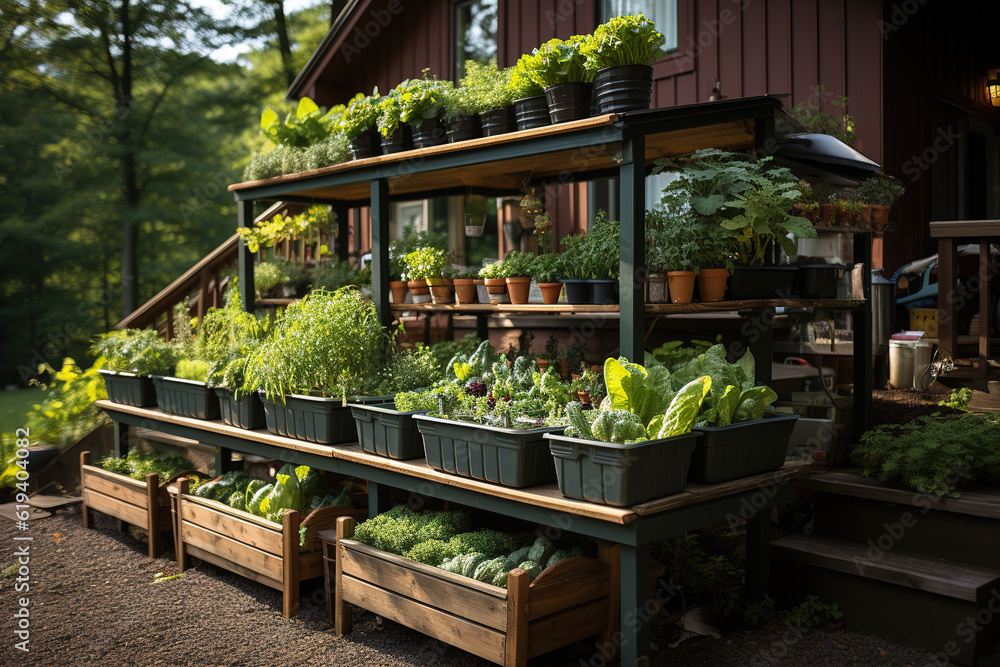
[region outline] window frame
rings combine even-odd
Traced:
[[[449,49],[451,53],[451,79],[457,85],[460,80],[459,71],[460,65],[458,47],[458,12],[460,7],[464,5],[469,5],[484,0],[453,0],[450,6],[451,12],[450,17],[451,31],[451,39]],[[495,40],[496,46],[495,57],[498,63],[500,55],[500,13],[503,8],[500,0],[495,0],[497,4],[497,29],[495,35]]]
[[[692,0],[677,0],[677,47],[658,60],[653,65],[653,75],[654,81],[694,71],[696,55],[692,50],[696,43],[694,27],[694,12]],[[595,26],[603,21],[602,13],[603,1],[597,0],[594,5],[595,19]]]

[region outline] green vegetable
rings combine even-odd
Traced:
[[[537,576],[541,574],[543,568],[536,562],[531,560],[527,560],[518,564],[517,568],[521,569],[528,573],[530,580],[534,580]]]
[[[487,558],[484,554],[478,553],[472,553],[461,556],[460,566],[462,575],[471,578],[479,564],[487,560]]]
[[[458,562],[461,557],[462,556],[458,556],[444,561],[438,566],[438,568],[451,573],[460,574],[458,567]]]
[[[431,539],[418,544],[404,554],[405,557],[415,561],[430,565],[437,565],[441,563],[453,553],[449,547],[449,543],[443,540]]]
[[[623,444],[627,442],[646,439],[646,428],[639,416],[626,410],[601,410],[591,426],[594,439],[599,441]]]
[[[261,506],[264,500],[274,488],[274,483],[268,483],[259,488],[253,495],[250,500],[246,505],[246,511],[258,516],[264,516]]]
[[[244,510],[245,508],[246,495],[241,492],[235,492],[228,498],[227,503],[230,507],[240,510]]]
[[[312,469],[307,466],[300,466],[294,470],[298,478],[304,505],[307,504],[316,496],[325,496],[330,490],[329,484],[325,476],[322,472]],[[304,470],[304,474],[300,474]]]
[[[353,501],[351,496],[346,490],[342,490],[339,494],[335,495],[328,493],[324,497],[315,496],[310,502],[308,507],[309,511],[315,510],[322,507],[337,506],[344,506],[349,507],[353,506]]]
[[[472,553],[482,553],[491,558],[508,553],[513,550],[516,545],[514,539],[505,533],[488,529],[465,533],[457,535],[449,541],[449,545],[455,554]]]
[[[570,557],[568,552],[562,550],[558,550],[545,562],[545,568],[550,567],[554,564],[559,561]]]
[[[472,578],[487,583],[491,583],[500,573],[504,572],[504,566],[507,561],[505,557],[499,557],[493,559],[480,562],[473,573]]]
[[[247,486],[244,495],[245,500],[244,503],[244,508],[247,512],[252,505],[254,496],[256,492],[267,485],[266,481],[258,479],[252,479]]]
[[[515,567],[515,564],[510,562],[509,560],[505,560],[503,564],[502,569],[498,572],[490,583],[495,586],[503,587],[507,587],[507,580],[509,572]]]
[[[471,522],[467,513],[458,511],[452,512],[429,512],[415,513],[404,505],[383,513],[358,525],[355,532],[355,539],[361,542],[382,550],[402,555],[418,544],[430,539],[448,540],[469,528]]]
[[[245,488],[248,483],[253,479],[250,475],[243,471],[230,471],[221,476],[220,478],[202,485],[195,491],[196,495],[221,502],[226,502],[230,496],[235,492]]]
[[[302,493],[299,481],[299,470],[290,464],[285,464],[276,475],[276,481],[273,489],[260,505],[260,510],[266,518],[281,524],[285,508],[301,512],[303,505]],[[299,466],[304,469],[301,476],[305,477],[308,472],[308,466]]]
[[[564,432],[568,436],[591,440],[596,439],[591,428],[591,424],[598,413],[592,410],[584,411],[581,403],[576,400],[567,404],[565,412],[570,424]]]
[[[517,550],[510,554],[507,559],[511,566],[515,566],[519,563],[527,559],[527,555],[531,548],[532,547],[528,546]]]
[[[707,375],[691,381],[680,390],[671,402],[664,416],[656,436],[658,440],[690,432],[706,395],[711,387],[711,378]]]
[[[638,416],[644,427],[658,414],[662,414],[673,395],[670,382],[670,372],[664,367],[657,365],[646,368],[638,364],[630,363],[623,357],[617,360],[610,358],[605,361],[604,374],[608,395],[602,403],[601,409],[627,410]]]
[[[537,564],[542,563],[546,563],[551,556],[555,553],[556,549],[555,545],[545,536],[540,536],[535,542],[530,549],[527,555],[527,560]]]

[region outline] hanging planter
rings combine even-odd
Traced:
[[[350,148],[352,153],[353,159],[357,160],[376,157],[382,155],[381,140],[381,136],[377,130],[368,130],[358,135],[355,139],[350,142]]]
[[[447,133],[438,116],[433,118],[426,119],[418,126],[412,128],[412,138],[415,149],[426,148],[441,145],[445,143],[447,139]]]
[[[723,301],[727,285],[730,274],[728,270],[724,269],[701,269],[697,275],[697,281],[699,296],[699,300],[703,302],[712,302]]]
[[[448,123],[447,137],[448,143],[454,143],[474,139],[481,136],[480,118],[478,114],[472,116],[460,118],[452,120]]]
[[[518,130],[525,130],[549,126],[552,122],[549,115],[547,98],[543,95],[516,100],[514,103],[516,126]]]
[[[597,70],[594,77],[593,88],[595,105],[597,114],[625,113],[630,111],[647,109],[651,106],[653,76],[652,67],[648,65],[622,65]]]
[[[480,114],[481,118],[481,126],[483,136],[488,137],[495,136],[516,130],[516,122],[514,110],[514,105],[509,105],[501,108],[485,111]]]
[[[550,117],[552,124],[568,122],[588,118],[591,114],[591,105],[592,85],[587,82],[576,82],[552,86],[545,89],[545,93]]]
[[[465,235],[468,237],[473,237],[478,238],[483,236],[487,218],[487,214],[483,214],[482,216],[472,215],[465,215]]]

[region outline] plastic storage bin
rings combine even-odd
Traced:
[[[255,393],[242,395],[237,399],[231,390],[218,386],[214,391],[219,400],[220,415],[223,422],[228,425],[250,430],[265,428],[264,408],[259,396]]]
[[[161,410],[169,414],[204,420],[214,420],[219,418],[219,404],[212,391],[204,382],[161,376],[153,376],[152,380],[156,392],[157,402]]]
[[[358,440],[362,448],[365,452],[399,460],[420,458],[424,456],[423,442],[413,416],[422,412],[401,412],[396,410],[393,402],[368,405],[353,403],[349,405],[356,423]]]
[[[689,475],[689,481],[706,484],[713,484],[772,471],[781,468],[784,463],[789,443],[798,415],[789,415],[744,422],[722,427],[695,427],[695,431],[703,434],[693,453]]]
[[[156,394],[151,378],[147,376],[138,376],[131,373],[110,371],[101,369],[98,371],[104,378],[109,400],[116,403],[137,407],[150,407],[156,405]]]
[[[433,469],[461,476],[512,487],[526,487],[555,482],[556,472],[548,446],[544,439],[544,435],[561,432],[562,428],[509,429],[446,419],[423,414],[413,416],[423,437],[424,451],[427,464]]]
[[[692,433],[665,439],[629,444],[608,443],[553,434],[545,435],[555,462],[559,488],[564,496],[614,506],[627,507],[653,499],[678,493],[685,488],[692,453],[700,434]]]
[[[278,435],[320,444],[331,445],[355,442],[357,434],[355,422],[350,410],[340,398],[323,398],[289,394],[285,396],[285,402],[271,402],[261,393],[264,409],[266,426],[269,432]],[[367,399],[359,399],[359,403],[376,402],[385,402],[384,396]]]

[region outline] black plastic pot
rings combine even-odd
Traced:
[[[480,114],[482,134],[486,137],[495,136],[516,130],[516,121],[513,105],[485,111]]]
[[[551,122],[555,124],[587,118],[591,116],[591,106],[592,84],[585,82],[556,85],[545,89],[545,93]]]
[[[363,450],[368,453],[399,460],[422,458],[424,454],[423,442],[413,416],[422,412],[401,412],[396,410],[393,402],[369,405],[361,404],[350,404],[351,411],[356,423],[358,440]]]
[[[153,376],[152,381],[155,388],[158,406],[164,412],[174,415],[206,420],[214,420],[219,418],[219,404],[211,389],[203,382],[163,376]]]
[[[623,113],[635,110],[648,109],[651,105],[653,77],[651,65],[628,65],[605,68],[597,71],[594,78],[593,89],[596,114]]]
[[[619,281],[608,279],[597,279],[591,281],[593,293],[593,303],[598,304],[617,304],[619,301]]]
[[[801,298],[816,299],[835,299],[837,294],[837,284],[848,266],[841,264],[832,264],[828,265],[798,265],[798,291]]]
[[[524,130],[547,126],[551,125],[551,119],[549,115],[547,98],[543,95],[515,100],[514,104],[516,124],[517,130]]]
[[[757,299],[784,299],[792,297],[796,271],[796,267],[778,266],[736,266],[729,281],[729,298],[734,300]]]
[[[593,292],[593,285],[591,281],[579,279],[565,279],[561,281],[565,286],[567,303],[577,305],[594,303]]]
[[[444,144],[447,139],[447,133],[439,118],[434,118],[425,120],[417,127],[412,130],[412,140],[415,148],[426,148]]]
[[[406,151],[413,148],[411,132],[410,126],[406,123],[400,123],[397,128],[390,136],[381,138],[382,153],[386,155]]]
[[[219,400],[220,415],[223,422],[228,425],[250,430],[265,428],[264,408],[259,396],[255,393],[241,395],[239,398],[235,398],[233,392],[226,388],[216,387],[214,391]]]
[[[270,401],[265,395],[261,394],[264,410],[266,426],[269,432],[278,435],[325,445],[341,444],[354,442],[357,435],[356,426],[350,407],[346,406],[340,398],[324,398],[286,394],[284,403]],[[362,399],[357,402],[384,402],[385,398]]]
[[[423,437],[426,462],[431,468],[460,476],[512,487],[528,487],[554,482],[557,476],[544,435],[561,432],[560,428],[508,429],[446,419],[417,413],[414,418]]]
[[[350,144],[350,148],[352,153],[353,159],[357,160],[375,157],[382,155],[381,142],[381,134],[376,130],[370,130],[360,133]]]
[[[150,407],[156,405],[156,395],[152,380],[149,376],[138,376],[131,373],[117,372],[100,369],[98,372],[104,377],[109,400],[116,403],[137,407]]]
[[[481,137],[480,119],[478,114],[471,117],[457,119],[450,122],[447,132],[447,137],[449,144]]]
[[[776,470],[784,464],[789,441],[799,415],[784,416],[738,423],[723,427],[695,427],[694,431],[702,434],[692,457],[689,477],[689,481],[706,484],[713,484],[741,478]]]
[[[690,433],[670,438],[630,444],[607,443],[558,435],[546,435],[555,464],[560,492],[567,497],[621,507],[630,507],[636,504],[681,492],[685,486],[691,459],[699,434]]]

